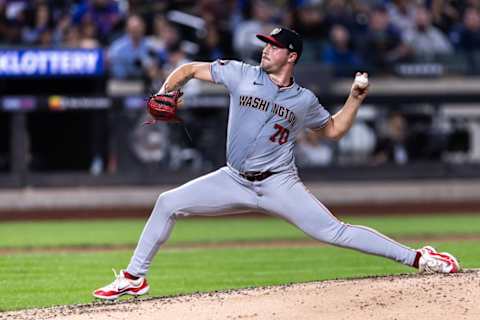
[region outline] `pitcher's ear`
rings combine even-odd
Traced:
[[[296,63],[298,59],[298,53],[294,52],[289,52],[289,54],[288,61],[294,63]]]

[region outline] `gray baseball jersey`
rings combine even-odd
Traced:
[[[369,228],[345,224],[334,217],[325,206],[308,191],[299,178],[294,163],[293,149],[296,137],[303,128],[316,128],[324,126],[330,118],[330,114],[322,107],[313,93],[294,83],[288,88],[278,88],[261,68],[234,61],[218,61],[211,64],[211,73],[213,80],[226,86],[230,93],[230,103],[227,146],[227,160],[229,165],[162,194],[158,198],[127,269],[130,274],[141,276],[146,274],[155,255],[160,247],[169,237],[177,217],[195,215],[221,215],[251,211],[262,212],[283,218],[298,227],[310,236],[323,242],[389,258],[407,265],[412,265],[416,255],[416,251],[400,244]],[[267,169],[276,173],[260,181],[249,181],[239,173],[247,171],[266,171]]]
[[[230,94],[230,103],[227,138],[227,163],[236,169],[243,172],[248,171],[282,171],[294,166],[294,147],[297,135],[305,128],[314,128],[323,127],[329,120],[330,114],[319,102],[316,96],[309,90],[302,87],[295,83],[288,87],[280,88],[273,82],[265,71],[260,66],[252,66],[242,62],[218,60],[211,64],[211,73],[214,81],[225,86]]]

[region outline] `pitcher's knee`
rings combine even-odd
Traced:
[[[323,242],[332,244],[336,244],[340,238],[347,226],[346,224],[340,221],[335,221],[323,228],[317,229],[316,232],[315,238]]]
[[[163,193],[159,195],[156,201],[152,214],[161,215],[165,215],[169,217],[173,216],[175,212],[176,211],[174,202],[173,202],[169,192],[163,192]]]

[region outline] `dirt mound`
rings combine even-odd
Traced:
[[[405,320],[418,319],[480,319],[480,270],[470,270],[458,274],[448,275],[407,275],[328,281],[249,289],[165,298],[137,299],[114,303],[98,303],[31,310],[0,314],[0,319],[61,319],[68,320],[105,319],[184,319],[188,320],[219,319],[320,319],[324,320],[389,319]]]

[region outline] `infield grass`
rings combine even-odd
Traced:
[[[329,246],[315,247],[184,249],[160,250],[149,273],[152,297],[256,286],[352,277],[393,274],[414,271],[409,268],[386,259],[367,255],[350,250]],[[112,267],[119,269],[126,266],[132,253],[131,249],[99,252],[18,253],[0,256],[0,311],[65,304],[92,302],[91,291],[113,280]],[[20,248],[112,245],[135,245],[145,221],[137,219],[133,220],[85,221],[62,221],[7,223],[0,224],[0,248]],[[190,219],[179,221],[168,243],[217,243],[233,241],[262,241],[307,239],[302,232],[280,219],[266,218]],[[409,236],[431,236],[480,235],[480,216],[471,215],[385,217],[346,217],[343,221],[369,226],[394,237]],[[440,242],[429,243],[456,255],[465,268],[479,268],[480,240]],[[406,243],[414,248],[426,243]]]

